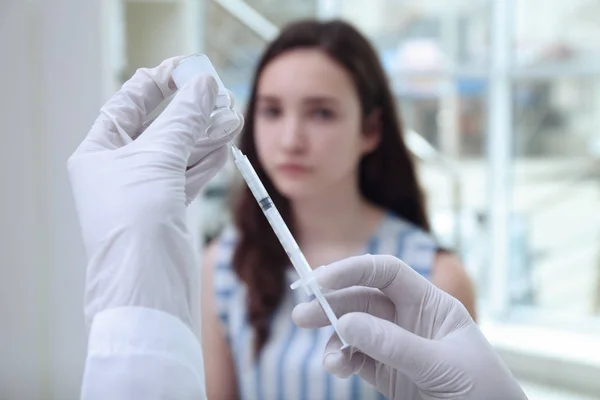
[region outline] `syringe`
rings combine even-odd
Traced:
[[[315,279],[311,268],[292,235],[272,201],[265,188],[248,159],[236,146],[230,143],[235,163],[258,203],[300,277],[298,281],[294,282],[290,287],[294,290],[302,286],[308,295],[315,295],[327,316],[333,327],[336,328],[338,319],[323,294]],[[208,58],[201,53],[190,57],[181,62],[173,72],[172,77],[177,87],[181,87],[190,79],[201,71],[213,75],[219,87],[215,111],[211,115],[211,123],[207,130],[208,137],[216,138],[229,133],[241,124],[241,117],[232,109],[233,101]],[[342,350],[349,347],[338,333],[343,345]]]
[[[234,159],[236,165],[251,191],[272,228],[287,254],[289,258],[300,277],[300,279],[290,286],[294,290],[302,286],[308,295],[314,294],[327,316],[333,327],[336,328],[338,319],[332,309],[322,292],[314,276],[313,271],[300,249],[298,245],[270,197],[247,157],[234,145],[230,144]],[[343,345],[342,349],[349,348],[348,344],[344,340],[338,333]]]

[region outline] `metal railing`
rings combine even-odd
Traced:
[[[261,38],[267,42],[273,40],[277,35],[279,31],[278,27],[267,19],[260,13],[243,0],[213,0],[213,2],[217,4],[244,25]]]

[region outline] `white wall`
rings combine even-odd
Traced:
[[[65,166],[66,160],[85,134],[103,102],[101,82],[99,0],[66,0],[40,1],[4,0],[0,6],[0,36],[2,60],[0,67],[3,85],[0,113],[2,140],[0,147],[0,173],[2,188],[0,199],[0,226],[2,238],[0,242],[0,399],[71,399],[78,398],[85,348],[85,333],[82,314],[83,283],[85,266],[77,222],[69,189]]]
[[[0,49],[2,56],[1,70],[3,95],[0,99],[0,120],[2,144],[0,148],[0,181],[2,188],[0,199],[0,226],[1,232],[0,250],[0,398],[39,398],[41,382],[39,372],[35,367],[44,357],[40,339],[41,322],[38,311],[39,296],[43,289],[37,265],[38,257],[31,251],[37,242],[32,227],[36,225],[38,188],[34,180],[36,168],[35,140],[32,129],[33,125],[30,119],[31,107],[30,84],[26,78],[26,72],[29,62],[27,30],[23,24],[27,14],[23,2],[13,0],[0,6]]]
[[[50,361],[52,398],[57,399],[73,398],[78,395],[85,348],[85,334],[82,312],[83,283],[85,264],[78,226],[66,173],[66,160],[87,132],[103,102],[102,62],[99,3],[103,0],[92,1],[68,0],[42,1],[43,20],[41,32],[43,76],[41,80],[46,106],[43,123],[44,141],[42,147],[45,154],[46,186],[44,202],[47,206],[48,230],[48,259],[46,265],[49,270],[49,302],[52,318],[49,324]]]

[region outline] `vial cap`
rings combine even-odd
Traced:
[[[223,84],[214,67],[207,56],[203,54],[197,54],[184,59],[179,64],[173,71],[171,75],[174,82],[178,88],[183,87],[187,81],[200,73],[206,73],[212,75],[218,85],[218,102],[220,106],[229,106],[230,101],[228,92]]]

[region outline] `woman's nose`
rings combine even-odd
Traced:
[[[288,117],[282,125],[282,131],[279,136],[280,138],[280,143],[284,149],[296,151],[300,150],[304,147],[305,143],[305,136],[303,132],[302,122],[300,118],[294,117]]]

